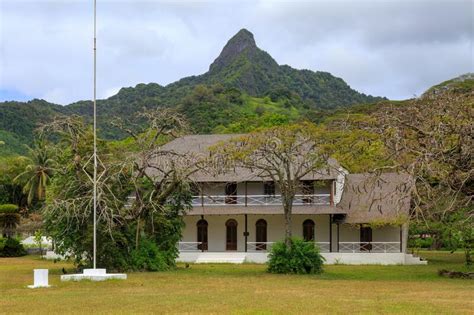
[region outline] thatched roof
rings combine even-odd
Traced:
[[[210,148],[219,144],[223,144],[233,138],[243,136],[240,134],[229,134],[213,135],[191,135],[178,138],[164,145],[161,150],[174,152],[180,154],[186,154],[195,159],[200,157],[205,158],[210,157]],[[217,174],[212,172],[204,171],[199,171],[191,176],[191,180],[198,182],[229,182],[260,181],[265,180],[255,171],[245,168],[236,168],[231,171]],[[328,160],[329,167],[307,175],[302,180],[312,180],[333,179],[337,178],[338,174],[339,165],[335,159]]]
[[[391,173],[385,173],[380,175],[368,174],[350,174],[346,176],[346,181],[342,197],[338,207],[347,214],[345,223],[353,223],[398,222],[408,217],[410,208],[411,194],[414,183],[412,177],[407,174]]]
[[[361,223],[399,223],[404,219],[408,217],[410,206],[412,188],[414,183],[412,178],[408,174],[390,173],[382,174],[352,174],[346,175],[345,183],[341,201],[335,206],[293,206],[293,214],[346,214],[344,223],[356,224]],[[226,135],[191,135],[178,138],[164,145],[162,149],[180,154],[192,156],[193,159],[209,157],[211,147],[243,135],[235,134]],[[189,211],[188,215],[214,215],[237,214],[283,214],[283,208],[279,206],[206,206],[202,207],[198,206]],[[193,174],[191,179],[197,182],[229,182],[260,181],[264,180],[254,171],[243,168],[237,168],[224,174],[216,174],[212,172],[202,171]],[[336,179],[341,173],[337,170],[341,168],[336,160],[330,159],[328,169],[311,174],[302,179],[313,180]]]

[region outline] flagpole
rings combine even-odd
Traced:
[[[94,136],[93,141],[94,148],[93,149],[94,162],[93,183],[93,269],[96,269],[96,255],[97,237],[96,233],[97,223],[97,147],[96,124],[96,54],[97,50],[96,45],[96,0],[94,0],[94,30],[93,51],[94,55],[93,68],[94,75],[93,86],[93,132]]]

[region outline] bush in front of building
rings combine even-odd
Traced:
[[[288,246],[283,242],[277,242],[272,247],[269,255],[268,268],[268,272],[272,273],[289,274],[318,274],[323,272],[323,268],[324,258],[320,253],[319,249],[314,242],[305,242],[304,240],[297,238],[291,238],[290,244],[292,245]]]

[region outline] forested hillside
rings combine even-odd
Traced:
[[[349,87],[343,80],[325,72],[315,72],[308,70],[298,70],[286,65],[281,66],[266,52],[257,47],[252,33],[243,29],[230,39],[214,62],[210,66],[209,71],[201,75],[184,78],[167,86],[162,86],[156,83],[140,84],[134,87],[122,88],[119,93],[107,99],[98,100],[98,125],[102,137],[109,139],[120,139],[126,136],[121,131],[113,127],[111,123],[116,118],[128,120],[144,108],[154,108],[160,106],[177,108],[188,117],[195,133],[224,132],[246,132],[258,126],[266,126],[294,121],[302,117],[318,121],[326,111],[362,103],[372,103],[383,99],[362,94]],[[65,106],[55,105],[42,100],[34,100],[27,102],[0,102],[0,140],[5,142],[0,148],[0,154],[24,153],[23,144],[31,144],[34,130],[39,124],[47,122],[57,115],[68,115],[77,114],[90,120],[92,113],[91,101],[81,101]]]

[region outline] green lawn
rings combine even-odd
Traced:
[[[152,273],[128,273],[129,280],[118,280],[98,283],[88,282],[60,282],[61,267],[72,268],[68,263],[53,263],[30,256],[21,258],[0,259],[0,313],[107,313],[257,313],[261,314],[276,313],[437,313],[474,313],[474,281],[439,278],[436,271],[441,268],[462,269],[462,253],[422,253],[431,263],[427,266],[326,266],[324,274],[317,276],[275,275],[265,273],[265,265],[191,265],[188,269],[181,265],[176,271]],[[32,283],[33,268],[49,268],[51,289],[27,289],[27,285]]]

